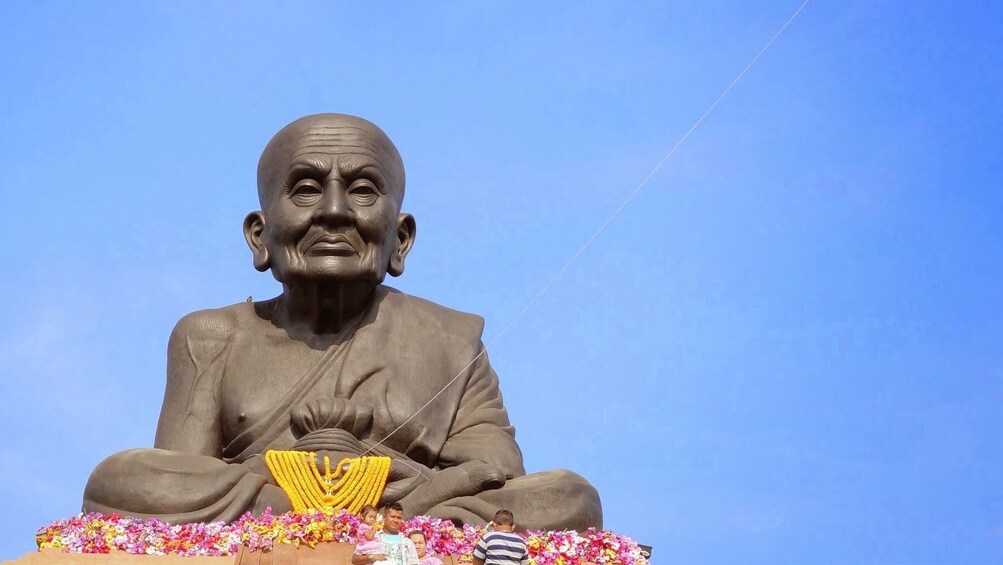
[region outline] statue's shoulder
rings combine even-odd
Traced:
[[[230,338],[241,325],[242,319],[248,316],[253,310],[251,303],[238,303],[226,307],[201,310],[190,313],[181,318],[176,324],[172,333],[172,338],[183,338],[191,340],[225,340]]]
[[[411,332],[426,333],[441,338],[450,336],[464,341],[471,340],[480,341],[485,321],[481,316],[452,309],[422,298],[410,295],[386,286],[382,286],[378,288],[381,295],[380,303],[381,317],[392,319],[395,324]]]

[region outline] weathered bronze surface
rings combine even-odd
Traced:
[[[270,449],[314,451],[335,460],[370,453],[392,456],[394,463],[382,502],[401,501],[408,515],[427,514],[469,523],[484,523],[500,508],[512,509],[521,527],[547,529],[602,527],[602,512],[597,491],[581,477],[565,469],[528,475],[481,338],[483,320],[382,286],[385,275],[400,276],[417,231],[414,217],[401,211],[405,182],[403,162],[393,142],[374,124],[351,115],[321,114],[300,118],[279,131],[266,147],[258,165],[258,192],[261,209],[247,215],[243,230],[258,271],[270,270],[284,290],[274,299],[194,312],[179,320],[169,340],[166,388],[154,448],[129,450],[109,457],[96,467],[84,492],[84,510],[157,517],[174,522],[233,520],[246,511],[287,511],[291,505],[264,465],[263,454]]]

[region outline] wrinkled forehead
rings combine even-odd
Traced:
[[[262,207],[266,207],[269,199],[285,185],[292,169],[303,164],[328,170],[356,170],[368,167],[376,167],[386,180],[387,189],[395,194],[399,204],[403,197],[405,181],[403,163],[398,151],[386,134],[372,123],[357,117],[337,114],[325,114],[302,118],[288,125],[276,134],[264,149],[258,164],[258,195]]]

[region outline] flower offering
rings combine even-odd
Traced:
[[[356,543],[360,518],[346,511],[330,514],[318,511],[275,515],[267,511],[257,518],[248,513],[231,524],[220,522],[171,525],[158,520],[94,513],[56,521],[38,530],[36,540],[40,549],[50,548],[79,553],[106,553],[120,551],[132,554],[199,556],[234,556],[243,545],[252,551],[269,551],[277,544],[306,545],[312,547],[324,542]],[[584,563],[634,565],[648,565],[635,540],[606,531],[591,529],[583,533],[571,531],[524,532],[532,565],[575,565]],[[425,535],[430,553],[465,557],[469,561],[474,546],[484,531],[484,527],[466,525],[460,528],[448,521],[420,515],[408,521],[401,531],[421,530]]]

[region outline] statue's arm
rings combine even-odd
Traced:
[[[89,478],[84,494],[84,510],[88,512],[119,513],[158,517],[171,523],[234,520],[249,509],[259,512],[269,505],[278,513],[289,508],[288,498],[276,487],[267,483],[267,471],[262,464],[255,468],[251,460],[241,464],[228,464],[221,460],[219,385],[232,342],[233,324],[223,311],[211,310],[190,314],[178,322],[169,340],[166,389],[155,441],[155,449],[135,449],[114,454],[100,463]]]
[[[155,439],[154,447],[189,455],[200,455],[219,459],[222,454],[220,387],[237,326],[232,314],[225,309],[198,311],[185,316],[176,324],[168,343],[167,376],[165,394]],[[230,464],[227,471],[219,470],[218,474],[246,476],[245,483],[252,478],[257,485],[254,506],[257,511],[269,506],[278,512],[288,508],[288,499],[277,486],[271,484],[271,475],[261,455],[256,455],[239,464]],[[211,484],[217,485],[210,475],[205,476]]]
[[[491,367],[483,344],[479,344],[478,357],[471,365],[454,423],[439,456],[439,467],[451,467],[469,461],[478,461],[490,464],[502,470],[508,478],[525,475],[522,454],[515,440],[515,431],[509,420],[507,412],[504,406],[497,375]]]
[[[217,457],[221,456],[220,412],[218,390],[228,354],[232,345],[233,323],[223,314],[216,311],[201,311],[187,315],[178,322],[171,334],[168,344],[167,377],[165,392],[154,445],[158,448],[184,453]]]

